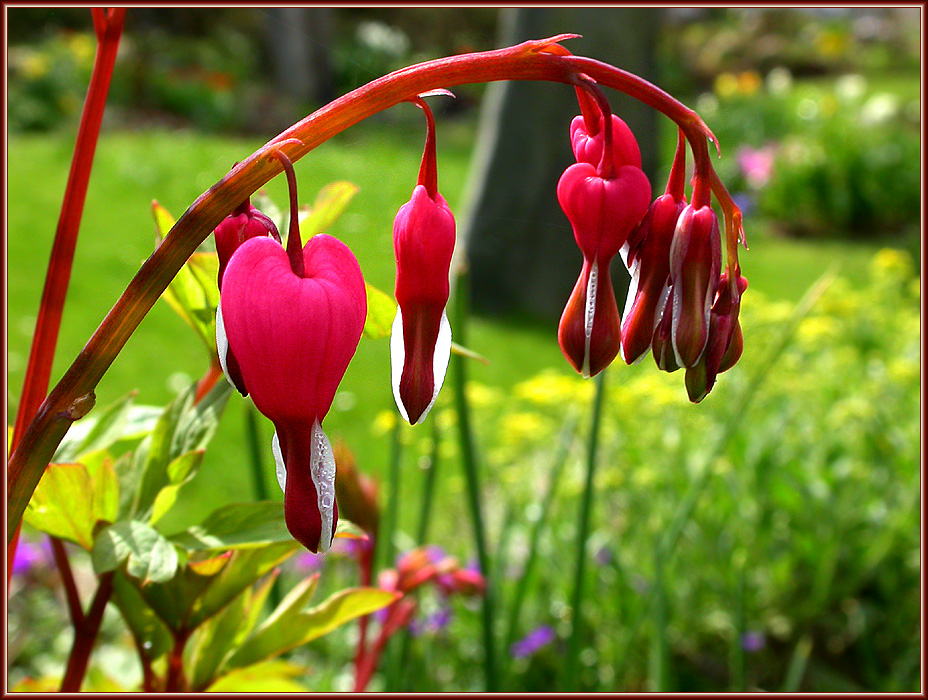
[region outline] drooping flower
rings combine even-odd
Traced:
[[[707,205],[698,208],[690,203],[679,215],[670,251],[670,265],[671,283],[673,287],[672,341],[677,363],[684,367],[692,367],[697,363],[706,347],[709,335],[710,310],[719,282],[721,263],[720,237],[718,219],[712,208]]]
[[[247,240],[268,235],[279,243],[281,239],[277,228],[273,221],[246,200],[230,215],[225,218],[216,228],[213,233],[219,262],[218,277],[217,283],[220,290],[227,265],[235,251]],[[217,349],[223,371],[228,380],[243,396],[247,396],[248,392],[241,375],[235,355],[228,350],[224,329],[217,332],[217,342],[222,339],[223,345]],[[221,313],[221,307],[217,307],[216,329],[223,329],[223,321]]]
[[[224,324],[216,330],[226,335],[228,349],[236,355],[243,380],[257,409],[274,423],[275,431],[272,447],[284,497],[285,521],[292,535],[312,552],[330,548],[338,517],[335,493],[335,464],[332,449],[321,425],[359,341],[366,316],[366,290],[358,262],[345,244],[326,234],[315,235],[301,248],[296,211],[295,179],[288,159],[285,163],[291,188],[291,225],[286,250],[269,235],[245,240],[234,253],[226,266],[219,304]]]
[[[715,300],[710,311],[709,335],[706,349],[697,364],[687,369],[685,382],[690,401],[699,402],[710,392],[719,373],[726,371],[736,364],[743,350],[743,338],[738,318],[740,309],[740,299],[748,284],[747,279],[739,274],[735,285],[731,285],[728,270],[721,275]]]
[[[595,166],[589,162],[579,162],[568,167],[560,178],[557,189],[558,200],[572,226],[574,237],[583,255],[583,268],[559,322],[558,339],[563,353],[574,368],[585,377],[595,376],[614,359],[620,350],[621,324],[609,270],[611,260],[626,244],[630,235],[648,211],[651,192],[650,183],[639,166],[616,163],[614,140],[635,140],[630,132],[613,133],[612,118],[603,120],[602,142],[599,165]],[[590,144],[577,138],[585,157],[595,157]],[[637,151],[637,143],[624,147],[621,152]]]
[[[397,406],[404,419],[413,424],[419,423],[425,418],[438,395],[448,366],[451,348],[451,329],[445,312],[449,294],[449,270],[455,243],[455,221],[449,206],[438,191],[434,128],[434,121],[430,110],[420,98],[414,102],[426,113],[428,129],[418,181],[410,200],[400,208],[394,221],[393,238],[397,268],[395,294],[398,307],[391,334],[391,358],[393,391]]]
[[[670,267],[670,250],[677,222],[686,202],[683,194],[685,166],[685,139],[680,131],[675,157],[665,193],[652,203],[645,217],[636,229],[623,253],[627,267],[631,276],[622,323],[622,357],[629,364],[636,362],[646,354],[650,347],[664,308],[672,294]]]

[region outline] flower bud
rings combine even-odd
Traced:
[[[598,120],[598,129],[596,133],[591,135],[587,130],[587,125],[583,116],[579,115],[572,120],[570,127],[570,139],[573,152],[577,162],[583,162],[598,166],[602,159],[604,146],[604,131],[601,113]],[[641,168],[641,158],[639,146],[631,130],[623,120],[612,113],[611,117],[612,129],[612,147],[614,168],[618,168],[625,165]]]
[[[648,352],[670,288],[670,251],[677,220],[686,203],[676,201],[672,195],[665,194],[655,200],[642,222],[637,228],[636,238],[640,241],[636,247],[630,249],[627,258],[631,276],[622,323],[622,357],[629,364],[637,362]]]
[[[436,399],[443,382],[450,357],[451,345],[451,329],[445,312],[449,294],[449,270],[455,243],[455,224],[453,215],[444,198],[437,191],[431,198],[425,186],[417,184],[409,202],[401,207],[395,219],[393,238],[397,268],[395,292],[398,307],[391,334],[391,359],[394,396],[399,410],[405,419],[414,424],[423,421]]]
[[[357,525],[367,533],[376,536],[380,514],[377,498],[377,485],[373,480],[357,470],[354,456],[344,443],[339,440],[334,447],[334,456],[336,468],[335,489],[337,502],[342,516]]]
[[[705,349],[709,334],[710,309],[718,284],[721,265],[721,256],[719,226],[716,214],[709,205],[696,208],[691,203],[683,209],[677,222],[670,251],[670,272],[673,289],[672,342],[678,365],[689,367],[695,366]]]

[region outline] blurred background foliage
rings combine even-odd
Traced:
[[[919,690],[920,273],[920,32],[919,9],[706,9],[661,11],[657,83],[699,112],[721,140],[720,174],[745,209],[749,245],[741,261],[751,284],[742,309],[746,354],[699,408],[688,405],[679,375],[663,375],[650,362],[610,369],[591,553],[597,564],[591,573],[587,633],[581,650],[582,690],[697,690],[914,691]],[[176,216],[240,158],[329,98],[413,61],[496,46],[498,8],[332,8],[306,36],[324,49],[323,79],[295,95],[280,72],[272,45],[284,29],[279,17],[258,8],[130,9],[98,152],[53,381],[74,357],[154,244],[149,204],[155,197]],[[9,258],[7,408],[14,415],[45,264],[93,55],[93,35],[87,8],[8,8]],[[473,365],[471,393],[484,460],[485,505],[503,601],[511,602],[553,468],[551,447],[569,414],[587,415],[593,386],[570,374],[555,344],[554,325],[523,318],[475,319],[467,343],[491,362]],[[391,291],[390,221],[414,182],[421,150],[421,114],[397,108],[326,143],[297,170],[306,203],[326,181],[348,179],[362,188],[334,233],[353,246],[369,282]],[[538,542],[538,562],[515,630],[525,643],[511,648],[505,690],[550,691],[570,629],[570,583],[564,573],[565,552],[572,560],[585,440],[583,427],[567,441],[569,455]],[[404,471],[397,548],[411,548],[433,439],[441,440],[431,540],[469,561],[464,481],[455,461],[454,414],[446,391],[435,410],[436,432],[401,429]],[[202,348],[166,305],[156,305],[99,387],[102,405],[138,388],[140,404],[161,404],[206,369]],[[394,421],[386,344],[364,340],[326,422],[356,452],[359,468],[385,481]],[[31,633],[13,637],[12,675],[39,677],[57,672],[68,646],[57,633],[66,622],[47,552],[29,542],[34,564],[15,572],[9,624]],[[406,663],[417,690],[480,690],[479,613],[469,601],[434,625],[424,617]],[[198,478],[185,487],[182,528],[222,503],[245,500],[253,487],[242,463],[243,402],[231,403]],[[457,101],[438,117],[442,191],[455,207],[467,177],[482,87],[456,89]],[[350,681],[350,629],[295,654],[314,670],[313,688],[343,690]],[[833,263],[840,274],[800,323],[776,363],[766,364],[803,293]],[[132,666],[116,619],[107,623],[93,674]],[[351,583],[354,569],[335,555],[321,564],[332,589]],[[755,376],[764,376],[749,411],[733,418],[733,410]],[[680,523],[680,508],[699,482],[702,490],[691,514]],[[669,164],[676,132],[662,131],[663,162]],[[716,455],[714,445],[732,419],[739,428]],[[668,551],[657,545],[679,523],[679,541]],[[286,201],[282,182],[266,188],[277,202]],[[423,611],[442,612],[437,601],[424,601]]]

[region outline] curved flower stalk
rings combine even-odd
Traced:
[[[694,177],[710,188],[724,215],[728,277],[734,300],[738,273],[737,244],[744,241],[741,214],[712,167],[707,140],[716,143],[715,137],[698,115],[665,92],[633,74],[597,60],[572,54],[559,43],[577,35],[563,34],[491,51],[456,55],[403,68],[367,84],[326,105],[289,128],[242,161],[191,204],[156,251],[146,261],[28,425],[8,461],[8,533],[14,534],[27,504],[55,450],[102,377],[139,324],[195,249],[231,210],[284,169],[272,154],[289,142],[286,152],[291,161],[296,161],[327,140],[372,115],[435,88],[500,80],[547,80],[575,86],[582,75],[605,87],[619,90],[670,117],[684,133],[695,160]]]
[[[329,549],[339,515],[335,495],[335,464],[332,448],[321,426],[359,341],[366,316],[366,290],[358,262],[345,244],[326,234],[315,235],[301,248],[292,165],[285,163],[291,190],[291,223],[286,250],[272,236],[260,235],[245,241],[235,251],[226,266],[220,298],[222,325],[217,324],[217,334],[225,333],[228,349],[234,352],[243,380],[258,410],[273,422],[276,430],[272,444],[279,482],[285,494],[284,504],[286,524],[292,535],[312,552]]]
[[[432,113],[420,96],[412,101],[425,112],[427,123],[427,135],[417,183],[410,200],[400,208],[394,221],[393,238],[397,269],[395,291],[398,307],[391,334],[391,369],[394,398],[402,417],[412,424],[422,423],[435,401],[443,382],[451,353],[451,330],[446,311],[449,294],[449,271],[455,243],[455,221],[448,204],[438,191],[434,119]]]
[[[650,183],[640,167],[640,154],[633,136],[621,120],[613,116],[604,95],[588,83],[584,83],[596,96],[600,117],[595,123],[599,131],[591,136],[587,121],[581,116],[570,136],[576,154],[585,158],[598,160],[597,166],[587,161],[579,161],[566,169],[557,186],[558,199],[572,226],[574,237],[583,255],[583,267],[560,320],[557,337],[563,353],[573,367],[585,377],[595,376],[610,363],[620,351],[621,324],[609,270],[611,260],[627,244],[628,238],[647,212],[651,194]]]

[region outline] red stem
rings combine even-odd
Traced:
[[[184,648],[189,637],[190,633],[182,630],[174,633],[174,645],[168,658],[168,667],[165,684],[165,692],[184,692],[188,690],[187,683],[183,668],[183,656]]]
[[[88,666],[91,653],[102,622],[104,612],[113,590],[113,572],[108,572],[100,575],[98,587],[91,604],[91,608],[81,624],[74,624],[74,639],[66,671],[61,684],[60,692],[79,692],[82,683]]]
[[[596,104],[600,113],[604,132],[603,153],[597,171],[601,178],[608,180],[615,178],[615,170],[613,154],[613,135],[611,107],[607,98],[601,89],[593,82],[584,76],[578,76],[579,85],[583,90]]]
[[[299,227],[299,209],[296,178],[292,163],[280,148],[272,150],[272,155],[280,161],[286,174],[290,205],[290,212],[289,229],[286,250],[293,273],[301,278],[305,276],[305,265],[303,256],[302,243]]]
[[[360,679],[367,655],[367,635],[370,615],[364,615],[359,620],[359,635],[355,660],[356,687]],[[362,541],[359,557],[360,577],[360,585],[366,587],[371,585],[373,570],[373,553],[372,540]]]
[[[666,194],[670,194],[677,203],[683,201],[685,195],[684,190],[685,183],[686,155],[686,141],[682,130],[678,130],[678,140],[674,158],[670,173],[666,190]]]
[[[563,35],[498,50],[443,58],[402,69],[362,86],[323,107],[291,127],[239,164],[196,200],[178,220],[167,237],[144,264],[52,392],[48,396],[8,461],[8,532],[14,531],[47,463],[73,420],[66,411],[75,401],[89,394],[188,257],[231,210],[282,170],[269,151],[281,147],[287,139],[298,138],[302,144],[289,149],[290,160],[294,162],[328,139],[371,115],[436,87],[503,80],[543,80],[573,84],[578,73],[586,74],[601,85],[620,90],[669,116],[684,130],[699,167],[701,162],[710,166],[706,138],[714,138],[699,116],[662,90],[632,74],[596,60],[556,52],[556,42],[571,35]]]
[[[48,266],[18,409],[10,449],[14,450],[28,425],[34,418],[48,390],[53,361],[89,179],[109,87],[114,67],[126,8],[112,8],[105,18],[96,7],[92,12],[98,46],[78,131],[67,184]],[[15,528],[11,528],[13,536],[8,545],[8,585],[19,537],[20,527],[18,522]]]
[[[438,193],[437,176],[436,133],[434,118],[432,111],[423,99],[416,97],[411,101],[424,111],[427,123],[427,128],[425,144],[419,172],[417,184],[425,187],[430,199],[435,200]]]
[[[63,542],[57,538],[49,536],[55,561],[61,576],[66,598],[70,618],[74,629],[81,627],[86,623],[79,595]]]

